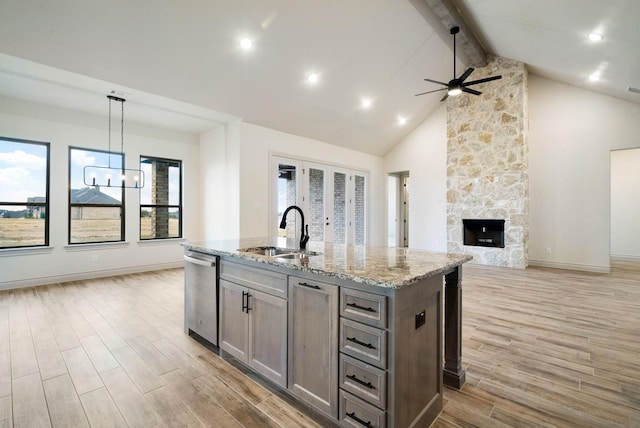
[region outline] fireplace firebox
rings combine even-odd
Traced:
[[[470,246],[495,247],[504,248],[504,228],[505,220],[493,219],[463,219],[463,245]]]

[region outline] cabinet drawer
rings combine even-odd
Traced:
[[[387,324],[386,307],[386,296],[382,296],[363,292],[342,287],[341,290],[341,307],[340,312],[341,316],[381,328],[386,328]]]
[[[387,332],[343,318],[340,318],[340,351],[381,368],[385,370],[387,355],[386,344]]]
[[[339,409],[340,421],[343,426],[351,426],[360,428],[364,427],[371,428],[382,428],[386,427],[386,412],[382,411],[350,394],[340,389],[340,404]]]
[[[230,281],[261,291],[280,297],[287,298],[287,276],[284,274],[267,270],[255,268],[248,266],[223,260],[220,264],[220,273],[221,277]]]
[[[346,390],[378,407],[385,408],[386,404],[386,372],[380,369],[376,368],[344,354],[340,354],[340,387]]]

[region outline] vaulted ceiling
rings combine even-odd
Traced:
[[[416,93],[438,88],[422,78],[448,81],[453,74],[452,45],[448,21],[434,10],[434,0],[326,0],[313,2],[301,0],[113,0],[109,2],[14,0],[0,3],[0,91],[2,95],[106,115],[106,94],[114,90],[127,99],[128,118],[190,132],[199,132],[237,118],[255,124],[381,156],[437,109],[442,92],[415,98]],[[532,73],[640,104],[640,95],[626,90],[629,86],[640,89],[640,2],[635,0],[435,0],[463,22],[464,36],[475,37],[486,52],[525,62]],[[457,65],[459,72],[469,62],[470,56],[460,51]],[[242,50],[239,41],[246,36],[254,42],[250,50]],[[601,33],[604,39],[596,43],[587,39],[589,32]],[[310,84],[307,80],[310,73],[317,73],[318,83]],[[373,104],[366,110],[360,103],[367,96]],[[598,74],[599,82],[589,82],[589,75]]]

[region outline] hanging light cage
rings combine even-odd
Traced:
[[[86,186],[103,187],[113,187],[141,189],[145,184],[145,177],[144,172],[140,169],[127,169],[120,167],[111,167],[111,154],[122,155],[124,162],[123,138],[124,116],[124,105],[125,99],[111,95],[107,95],[109,102],[109,152],[108,150],[109,159],[108,166],[96,165],[84,167],[83,179]],[[121,102],[121,152],[115,152],[111,151],[111,101]]]

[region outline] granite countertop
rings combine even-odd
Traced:
[[[282,247],[294,250],[299,247],[297,242],[280,238],[273,239],[263,238],[248,238],[198,243],[189,242],[182,244],[186,249],[222,256],[229,256],[296,270],[327,276],[337,277],[342,279],[375,286],[390,288],[398,288],[412,284],[424,278],[443,274],[454,267],[471,260],[471,256],[466,255],[439,253],[422,250],[392,247],[335,244],[330,242],[309,242],[306,249],[321,254],[299,259],[286,259],[239,251],[238,249],[265,246]]]

